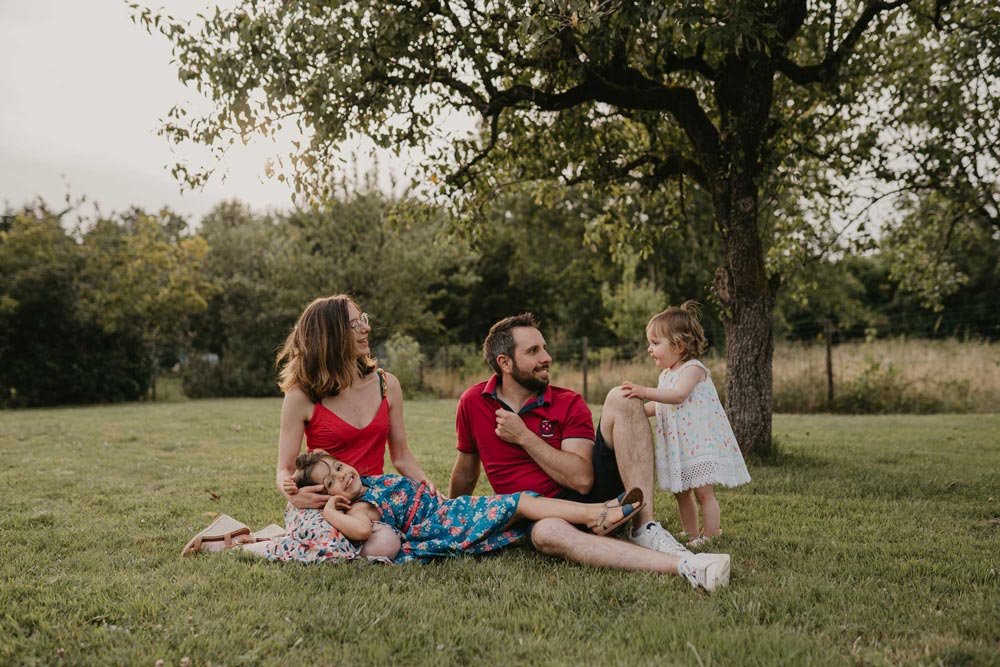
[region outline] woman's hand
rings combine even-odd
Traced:
[[[648,387],[641,385],[635,384],[629,381],[624,381],[621,386],[621,389],[624,397],[629,398],[638,398],[644,400],[646,400]]]
[[[322,484],[308,486],[297,489],[297,493],[288,496],[289,501],[296,509],[322,509],[331,497],[324,492],[324,488]]]
[[[436,486],[430,479],[425,476],[423,479],[417,480],[420,483],[426,485],[428,491],[433,495],[439,495],[439,492]]]
[[[299,490],[298,486],[293,477],[289,476],[290,477],[286,477],[282,484],[282,491],[288,496],[296,495]]]

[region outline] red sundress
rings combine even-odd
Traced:
[[[380,368],[378,371],[382,400],[376,413],[370,423],[360,429],[346,422],[319,402],[316,403],[311,417],[305,427],[306,445],[309,451],[322,450],[356,468],[360,475],[382,475],[384,470],[384,458],[389,428],[389,404],[386,392],[384,377]]]

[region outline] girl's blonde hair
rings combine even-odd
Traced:
[[[355,350],[355,335],[350,325],[349,306],[353,305],[360,313],[360,307],[346,294],[315,299],[303,312],[276,357],[276,365],[279,369],[279,387],[285,392],[296,386],[301,387],[314,403],[327,396],[334,396],[352,384],[355,369],[364,377],[376,369],[376,361],[368,355],[357,357]]]
[[[708,345],[700,322],[701,304],[693,300],[683,302],[680,307],[671,307],[652,317],[647,325],[647,331],[651,331],[662,337],[667,338],[673,345],[682,347],[681,360],[686,361],[700,357],[707,349]]]

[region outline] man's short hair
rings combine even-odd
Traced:
[[[538,324],[534,318],[533,314],[529,312],[509,317],[499,321],[492,326],[484,341],[483,348],[483,355],[487,364],[497,375],[501,375],[501,369],[497,361],[498,356],[502,355],[514,358],[515,342],[512,332],[514,328],[523,327],[538,328]]]

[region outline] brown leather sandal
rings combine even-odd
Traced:
[[[227,515],[221,514],[211,524],[193,537],[182,550],[181,556],[184,557],[201,551],[204,543],[221,541],[225,543],[225,549],[245,541],[257,541],[250,536],[251,532],[247,526]]]
[[[622,527],[636,517],[645,504],[643,500],[643,494],[641,488],[633,487],[613,500],[606,501],[597,526],[602,528],[594,534],[601,536],[607,535]],[[617,508],[621,508],[623,513],[622,518],[608,526],[604,524],[608,511]],[[632,506],[637,503],[636,507]]]

